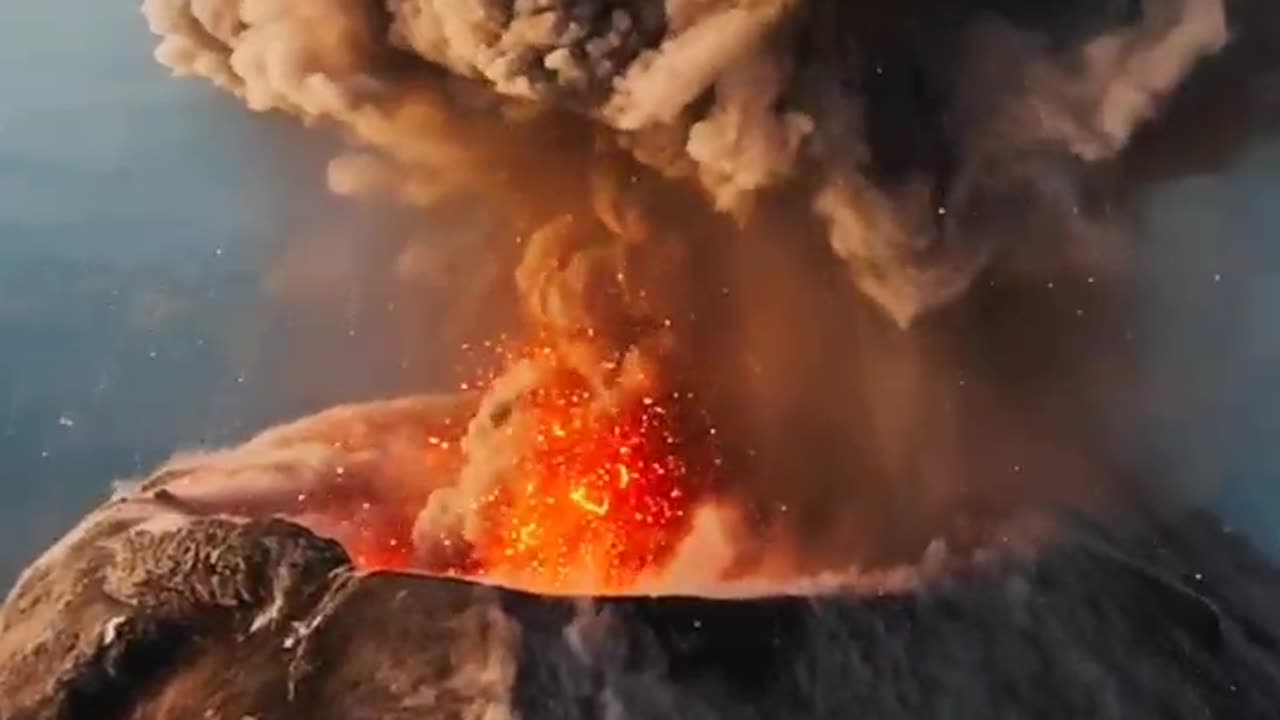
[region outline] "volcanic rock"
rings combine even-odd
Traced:
[[[189,514],[161,492],[120,496],[96,511],[25,573],[0,612],[0,718],[155,719],[188,719],[605,718],[1265,718],[1280,716],[1280,573],[1244,540],[1206,514],[1106,525],[1077,521],[1035,558],[994,558],[901,594],[847,593],[743,599],[542,597],[450,579],[355,570],[341,547],[283,519],[243,520]]]

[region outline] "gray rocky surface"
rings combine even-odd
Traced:
[[[463,582],[389,573],[359,574],[337,545],[281,520],[236,520],[188,515],[158,494],[119,497],[94,513],[26,573],[0,612],[0,718],[267,719],[520,718],[1280,718],[1280,574],[1243,539],[1204,514],[1104,528],[1080,521],[1037,558],[997,562],[951,574],[923,589],[900,595],[839,595],[738,600],[680,598],[582,599],[537,597]]]

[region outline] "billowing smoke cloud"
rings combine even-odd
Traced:
[[[143,483],[140,490],[162,495],[179,508],[194,514],[256,516],[282,515],[302,520],[309,526],[343,542],[361,563],[382,564],[398,562],[412,552],[407,540],[417,512],[435,491],[452,484],[460,468],[459,440],[476,406],[476,397],[421,396],[335,408],[264,432],[242,446],[220,451],[177,455]]]
[[[529,459],[558,422],[615,433],[631,409],[694,405],[706,423],[640,415],[639,426],[683,457],[714,440],[714,463],[658,472],[703,474],[698,500],[733,508],[725,522],[821,566],[831,558],[883,559],[921,550],[941,525],[963,534],[976,514],[1030,500],[1093,502],[1123,463],[1128,332],[1111,279],[1122,270],[1130,231],[1119,194],[1127,148],[1200,62],[1230,42],[1226,0],[880,2],[789,0],[144,0],[161,61],[177,72],[207,77],[255,110],[283,112],[345,132],[362,150],[333,160],[327,181],[341,195],[389,193],[428,212],[445,202],[477,202],[501,215],[522,255],[511,269],[534,346],[477,402],[444,483],[406,481],[418,494],[395,502],[422,510],[413,533],[424,558],[472,552],[485,543],[485,508],[532,482]],[[581,494],[581,507],[607,516],[610,506]],[[676,534],[695,532],[694,520],[681,514]],[[747,550],[738,561],[744,568],[764,562]],[[388,441],[423,431],[388,428]],[[655,544],[651,551],[667,561],[675,549]]]
[[[477,141],[467,103],[502,104],[503,98],[577,110],[623,135],[639,157],[672,175],[695,175],[717,208],[744,213],[760,192],[805,175],[813,209],[829,226],[831,246],[848,264],[856,284],[902,324],[962,293],[1000,245],[1045,221],[1069,235],[1092,232],[1091,223],[1070,220],[1084,202],[1076,175],[1119,152],[1199,59],[1222,48],[1229,37],[1223,0],[1148,0],[1142,3],[1080,3],[1079,15],[1046,27],[1026,26],[963,2],[948,10],[919,3],[888,12],[873,4],[788,0],[744,2],[438,2],[406,0],[380,5],[344,2],[147,0],[146,13],[163,40],[157,57],[178,71],[204,75],[241,96],[254,110],[276,109],[335,121],[413,168],[435,170],[441,182],[466,183],[497,150]],[[346,191],[373,184],[388,173],[380,164],[345,159],[334,168],[335,185]],[[920,95],[911,112],[935,117],[886,117],[879,84],[888,92]],[[438,76],[442,69],[492,91],[490,98]],[[902,73],[916,78],[878,80]],[[658,154],[649,144],[671,145]]]

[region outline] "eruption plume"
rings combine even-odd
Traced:
[[[1226,0],[1066,1],[588,0],[144,0],[144,11],[160,41],[157,57],[176,72],[206,77],[257,111],[278,111],[340,130],[363,150],[332,162],[328,182],[341,195],[387,192],[428,214],[449,203],[477,203],[501,216],[520,257],[511,268],[528,336],[480,397],[466,396],[432,419],[403,416],[360,441],[389,443],[358,470],[379,475],[377,537],[395,539],[397,552],[371,559],[546,589],[628,590],[674,563],[707,508],[716,507],[735,556],[710,572],[740,574],[786,565],[789,572],[915,557],[940,532],[973,539],[971,518],[1037,502],[1092,502],[1115,481],[1127,385],[1126,331],[1112,277],[1122,275],[1130,227],[1120,197],[1126,148],[1200,61],[1230,41]],[[236,452],[271,456],[270,441],[259,440]]]

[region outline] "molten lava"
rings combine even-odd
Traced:
[[[694,503],[707,492],[712,471],[719,464],[709,448],[714,431],[707,426],[688,434],[680,396],[645,398],[630,406],[603,410],[593,404],[589,391],[566,384],[554,384],[535,390],[529,406],[538,427],[532,447],[519,464],[516,481],[500,487],[473,509],[483,531],[473,548],[474,574],[536,590],[564,591],[587,587],[596,592],[620,592],[632,587],[648,573],[660,570],[689,532]]]
[[[342,542],[356,566],[364,570],[408,570],[486,581],[536,592],[608,594],[629,592],[660,575],[691,531],[694,513],[717,486],[722,464],[715,429],[688,394],[673,392],[650,396],[633,387],[612,394],[593,389],[579,373],[565,367],[546,344],[515,350],[494,346],[507,371],[531,360],[547,370],[510,411],[520,415],[505,428],[516,450],[514,464],[497,476],[494,484],[457,507],[465,517],[466,535],[456,538],[442,534],[439,547],[423,547],[413,528],[425,498],[421,492],[404,493],[407,503],[369,498],[333,503],[344,510],[335,527],[331,518],[324,523],[329,534]],[[441,456],[426,458],[437,470],[458,479],[469,462],[485,459],[470,454],[489,452],[484,443],[469,445],[461,427],[446,437],[425,436],[425,445]],[[464,389],[491,385],[505,376],[500,371],[484,381],[469,383]]]

